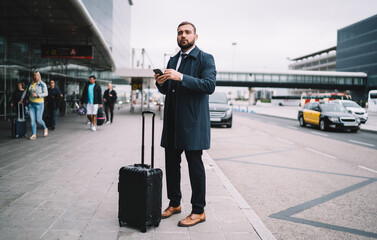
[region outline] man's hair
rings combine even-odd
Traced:
[[[91,78],[95,79],[97,78],[93,75],[92,75],[88,78],[90,79]]]
[[[192,26],[194,30],[194,34],[196,34],[196,28],[194,24],[190,22],[186,21],[185,21],[183,22],[182,22],[179,24],[177,30],[180,26],[187,25],[191,25]]]

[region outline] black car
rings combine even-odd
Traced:
[[[305,105],[303,109],[299,110],[298,114],[298,118],[300,126],[303,127],[307,125],[305,124],[317,125],[322,131],[330,129],[341,129],[350,130],[353,132],[357,132],[360,128],[360,119],[349,113],[343,108],[339,104],[331,103],[326,103],[312,102]]]
[[[229,104],[228,99],[224,93],[218,92],[216,92],[208,96],[210,97],[209,98],[210,118],[211,125],[215,126],[226,125],[226,127],[231,128],[232,126],[232,108]]]

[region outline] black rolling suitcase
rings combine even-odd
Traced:
[[[120,226],[128,225],[140,228],[141,232],[146,232],[148,226],[158,227],[161,220],[162,194],[162,170],[157,168],[153,168],[154,164],[154,123],[155,113],[148,111],[144,111],[142,114],[143,125],[142,123],[142,149],[141,164],[130,165],[123,167],[119,170],[119,181],[118,185],[119,199],[119,206],[118,217]],[[151,166],[144,164],[144,144],[145,114],[149,114],[153,114],[152,123]]]
[[[27,134],[27,126],[25,118],[25,114],[24,107],[23,103],[18,103],[18,114],[17,118],[13,118],[11,122],[11,132],[12,136],[18,138],[23,137],[27,137],[26,132]]]

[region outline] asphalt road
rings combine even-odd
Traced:
[[[211,148],[208,152],[217,163],[225,174],[277,239],[377,239],[377,157],[376,144],[377,134],[362,132],[355,133],[343,132],[322,132],[315,128],[301,128],[296,121],[249,114],[235,113],[232,128],[212,128],[212,141]]]
[[[310,125],[309,124],[305,127],[300,127],[298,121],[299,120],[294,120],[283,118],[254,114],[241,113],[235,113],[241,117],[245,117],[254,120],[260,121],[271,124],[303,132],[317,135],[326,137],[344,142],[344,141],[361,146],[368,147],[377,150],[377,133],[360,130],[356,133],[352,133],[348,131],[338,130],[320,131],[318,126]]]

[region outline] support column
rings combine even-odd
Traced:
[[[254,105],[255,103],[255,95],[254,97],[255,93],[255,90],[253,88],[249,87],[249,105]]]

